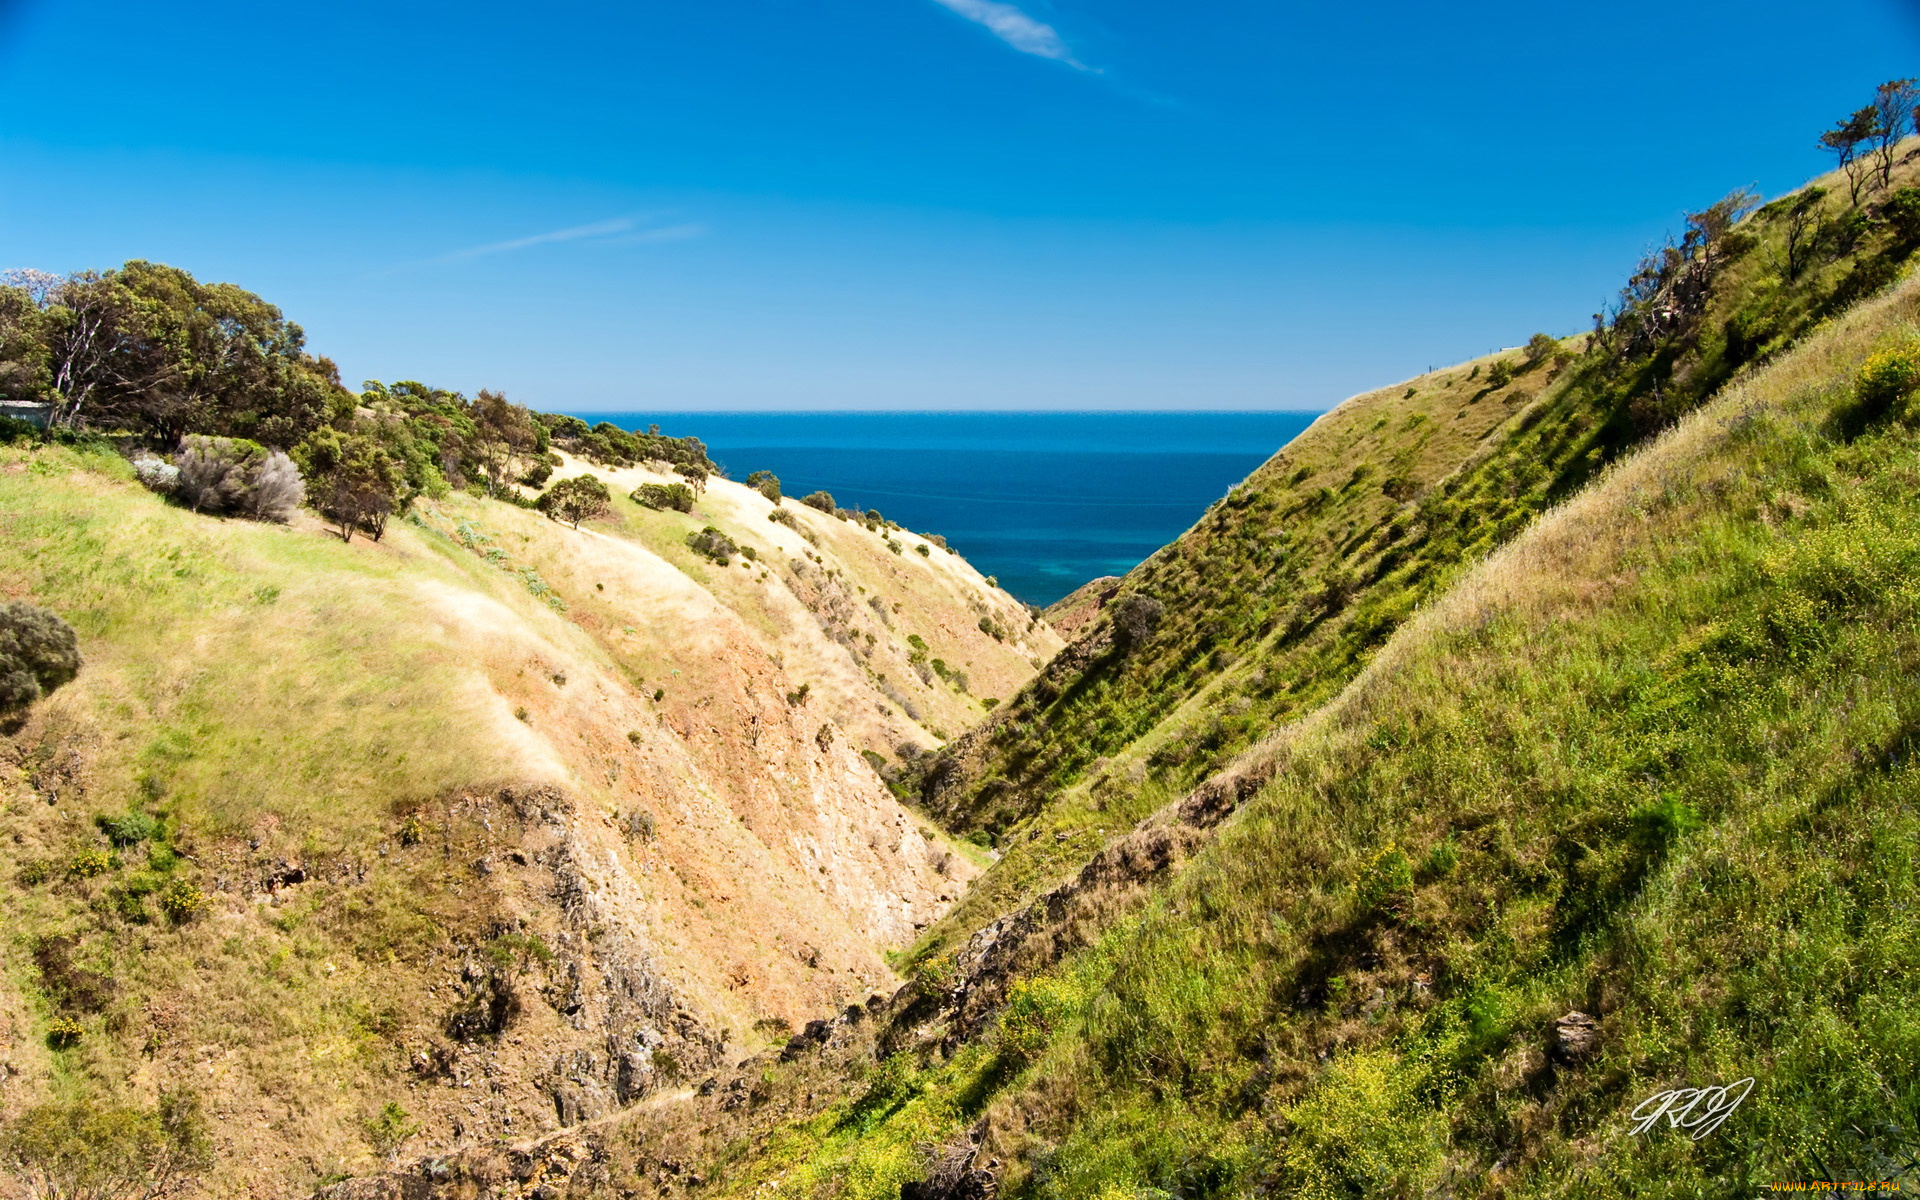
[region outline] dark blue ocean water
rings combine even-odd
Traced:
[[[772,470],[790,497],[826,489],[843,508],[875,509],[913,531],[941,534],[976,566],[1025,603],[1047,605],[1094,577],[1122,574],[1188,528],[1208,506],[1306,427],[1318,414],[1293,412],[1171,413],[814,412],[810,413],[579,413],[580,418],[637,430],[656,423],[669,435],[698,437],[736,481],[754,470]]]

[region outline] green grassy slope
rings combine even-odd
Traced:
[[[882,955],[943,909],[973,869],[889,795],[860,748],[928,737],[804,603],[780,539],[808,545],[758,510],[739,538],[767,549],[759,561],[722,568],[686,550],[683,529],[625,503],[614,521],[573,530],[521,508],[456,492],[392,523],[383,541],[343,543],[309,516],[283,527],[193,514],[146,491],[111,449],[0,446],[0,596],[45,604],[73,622],[87,662],[80,676],[0,732],[0,1064],[0,1123],[48,1098],[148,1105],[163,1088],[194,1091],[216,1127],[212,1194],[302,1195],[319,1178],[376,1167],[375,1119],[388,1101],[404,1106],[420,1153],[482,1137],[515,1137],[598,1115],[767,1042],[777,1028],[896,985]],[[981,678],[1019,681],[1034,650],[980,631],[974,607],[1015,609],[954,555],[893,554],[867,532],[828,530],[812,563],[878,624],[885,607],[896,632],[871,648],[880,668],[910,669],[908,629]],[[908,698],[957,723],[980,704],[947,681],[914,677]],[[729,523],[727,484],[716,484],[698,520]]]
[[[1109,621],[1097,621],[1025,689],[937,760],[922,786],[928,811],[957,831],[974,830],[1003,849],[1003,859],[915,952],[919,961],[946,951],[978,927],[1078,866],[1107,838],[1210,775],[1275,728],[1314,710],[1350,681],[1419,605],[1440,594],[1465,570],[1749,365],[1779,352],[1819,321],[1886,282],[1913,250],[1913,230],[1878,207],[1852,213],[1842,192],[1817,194],[1812,207],[1831,232],[1810,265],[1789,281],[1781,269],[1792,196],[1759,210],[1719,243],[1712,285],[1698,320],[1647,350],[1628,346],[1625,330],[1567,340],[1533,365],[1514,351],[1355,398],[1328,414],[1215,506],[1191,531],[1129,574],[1112,604],[1132,593],[1158,601],[1165,613],[1144,642],[1117,646]],[[1513,382],[1495,388],[1489,376],[1495,361],[1514,369]],[[1910,162],[1894,180],[1896,189],[1916,177]]]
[[[1059,1196],[1745,1195],[1776,1179],[1920,1181],[1920,1094],[1909,1066],[1920,1053],[1920,875],[1916,875],[1920,674],[1920,281],[1817,328],[1802,346],[1721,395],[1474,568],[1395,636],[1337,698],[1266,746],[1275,774],[1152,904],[1052,971],[1018,984],[998,1023],[948,1058],[899,1062],[749,1170],[730,1170],[726,1194],[890,1196],[903,1180],[996,1162],[1003,1195]],[[1627,1114],[1662,1089],[1728,1084],[1752,1076],[1754,1091],[1720,1131],[1697,1141],[1665,1127],[1634,1136]],[[1908,364],[1908,393],[1881,412],[1855,387],[1868,356],[1891,348]],[[1555,1032],[1575,1011],[1594,1018],[1589,1046]]]

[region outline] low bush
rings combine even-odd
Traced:
[[[790,510],[783,507],[776,507],[768,513],[768,521],[785,525],[796,530],[800,528],[798,520]]]
[[[688,534],[686,540],[687,546],[720,566],[730,565],[732,556],[741,550],[727,535],[715,527],[706,525],[702,530]]]
[[[758,491],[767,499],[777,505],[782,499],[781,485],[777,476],[771,471],[761,470],[750,473],[745,480],[746,485]]]
[[[186,880],[177,878],[169,882],[160,892],[158,900],[161,910],[173,924],[183,924],[191,920],[206,908],[208,902],[203,890]]]
[[[690,513],[693,509],[695,498],[691,489],[684,483],[660,484],[641,484],[628,496],[633,502],[654,510]]]
[[[142,451],[130,460],[137,479],[150,490],[163,495],[171,495],[178,482],[180,471],[174,464],[151,453]]]
[[[171,493],[192,511],[285,522],[305,499],[305,486],[298,468],[287,455],[244,439],[191,435],[182,440],[173,462],[177,471]]]
[[[73,679],[82,665],[75,632],[63,619],[49,610],[17,600],[0,607],[0,718],[23,710],[37,700]]]
[[[85,847],[75,852],[68,861],[68,873],[79,878],[90,878],[104,874],[114,869],[117,864],[115,858],[108,850],[98,847]]]
[[[1868,358],[1856,378],[1855,389],[1860,408],[1868,415],[1876,417],[1892,412],[1898,404],[1920,389],[1920,346],[1905,345],[1877,353]]]
[[[831,514],[836,512],[837,507],[833,496],[828,491],[820,490],[809,494],[801,499],[801,503],[823,512]]]
[[[103,814],[95,816],[95,824],[116,847],[126,848],[148,840],[159,840],[164,832],[164,824],[154,817],[140,811],[130,811],[125,813],[112,815]]]

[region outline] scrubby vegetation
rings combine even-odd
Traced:
[[[0,277],[0,397],[48,405],[50,437],[114,434],[138,464],[142,480],[196,511],[282,521],[308,502],[349,540],[357,530],[378,541],[391,517],[456,488],[524,503],[516,487],[540,488],[553,471],[555,446],[608,466],[663,461],[701,481],[714,469],[697,439],[625,432],[607,423],[590,428],[577,418],[533,413],[484,388],[473,399],[412,381],[365,384],[357,395],[343,386],[331,361],[306,353],[304,332],[266,301],[231,284],[204,284],[176,268],[134,260],[115,270],[60,277],[25,270]]]
[[[668,510],[689,513],[693,510],[695,497],[691,489],[682,483],[662,484],[646,483],[636,488],[628,497],[635,503],[650,508],[664,511]]]
[[[685,539],[688,547],[721,566],[730,565],[732,555],[742,553],[742,548],[722,531],[710,525],[698,531],[689,533]]]
[[[79,672],[82,661],[75,632],[69,624],[51,611],[17,600],[0,607],[0,719],[4,719],[26,708],[44,695],[72,680]]]

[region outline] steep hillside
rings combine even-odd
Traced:
[[[1920,1002],[1906,982],[1920,965],[1914,754],[1920,703],[1920,280],[1820,327],[1803,345],[1719,395],[1478,565],[1401,629],[1331,702],[1259,742],[1229,772],[1126,836],[1038,906],[982,929],[950,968],[925,973],[896,1003],[866,1080],[765,1140],[721,1179],[719,1194],[974,1196],[1242,1195],[1740,1195],[1782,1180],[1920,1182],[1920,1093],[1907,1066],[1920,1051]],[[1702,1137],[1630,1114],[1664,1090],[1729,1085],[1746,1097]]]
[[[1920,241],[1911,160],[1899,165],[1884,200],[1854,209],[1828,178],[1734,223],[1747,202],[1737,197],[1691,217],[1684,241],[1647,257],[1612,316],[1582,338],[1536,338],[1527,346],[1356,397],[1328,413],[1216,505],[1191,531],[1134,570],[1035,681],[928,766],[921,785],[926,810],[949,828],[990,841],[1004,856],[915,954],[918,962],[953,950],[970,932],[1067,877],[1115,833],[1197,785],[1275,727],[1312,711],[1350,681],[1419,605],[1442,593],[1467,568],[1727,382],[1890,279]]]
[[[329,1176],[371,1170],[384,1152],[527,1134],[595,1117],[728,1063],[816,1015],[896,986],[884,957],[947,909],[977,868],[895,800],[873,769],[879,755],[912,754],[984,710],[974,692],[1014,689],[1059,641],[958,558],[899,530],[882,537],[807,509],[791,527],[767,520],[768,502],[739,485],[714,480],[692,514],[657,513],[619,499],[613,519],[572,529],[520,507],[454,492],[419,502],[378,541],[343,541],[310,516],[282,526],[201,516],[148,493],[112,449],[0,448],[0,595],[50,606],[76,625],[87,664],[77,680],[34,707],[0,745],[0,889],[13,927],[0,956],[0,1120],[46,1100],[141,1107],[166,1091],[198,1096],[215,1136],[212,1194],[299,1195]],[[688,549],[685,534],[713,524],[758,555],[723,566]]]

